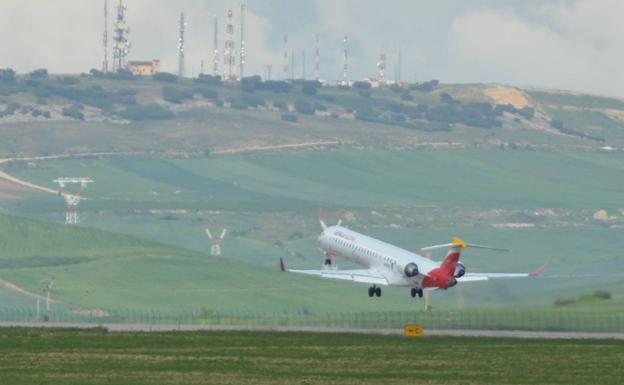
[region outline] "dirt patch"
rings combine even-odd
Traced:
[[[21,198],[16,196],[0,191],[0,201],[18,201],[23,199]]]
[[[8,192],[6,191],[16,192],[27,191],[28,189],[18,184],[10,182],[4,180],[0,180],[0,191],[3,191]]]
[[[496,223],[498,224],[493,224],[493,227],[498,228],[534,228],[536,225],[532,223]]]
[[[484,89],[484,94],[494,101],[494,103],[506,105],[510,104],[517,108],[523,108],[529,106],[529,99],[525,93],[517,89],[508,87],[500,86],[495,86]]]

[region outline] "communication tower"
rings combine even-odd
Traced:
[[[266,66],[265,75],[265,80],[271,80],[272,72],[272,64],[271,66],[270,64]]]
[[[397,68],[396,75],[396,82],[399,83],[402,81],[402,52],[400,48],[399,47],[398,54]]]
[[[87,187],[89,183],[94,183],[91,178],[83,177],[60,177],[52,181],[59,185],[59,193],[64,199],[67,205],[67,208],[65,218],[65,224],[70,225],[80,224],[80,220],[78,208],[82,199],[82,194]],[[68,189],[68,185],[79,185],[78,190],[73,192]]]
[[[227,71],[224,76],[224,80],[236,80],[236,76],[234,73],[234,68],[236,59],[235,56],[234,26],[233,23],[233,12],[230,8],[227,13],[228,20],[226,27],[226,37],[224,51],[224,63],[226,67]]]
[[[377,61],[378,79],[380,84],[385,84],[386,68],[386,54],[382,52],[379,56],[378,63]]]
[[[320,53],[319,42],[320,38],[318,32],[316,35],[315,60],[315,79],[320,82]]]
[[[283,76],[284,80],[288,79],[288,51],[288,36],[286,33],[284,36],[284,43],[283,64]]]
[[[305,80],[306,78],[306,52],[304,49],[302,52],[302,79]]]
[[[343,41],[343,74],[341,84],[343,86],[349,86],[348,75],[348,38],[345,34]]]
[[[113,51],[113,56],[114,62],[113,69],[117,70],[125,68],[125,60],[131,46],[128,40],[128,35],[130,31],[125,14],[127,9],[123,4],[123,0],[120,0],[119,4],[117,7],[117,18],[114,25],[114,34],[113,38],[114,42]]]
[[[218,31],[218,18],[215,14],[214,20],[214,24],[213,47],[213,76],[216,76],[215,77],[219,75],[219,54]]]
[[[205,226],[205,232],[207,236],[211,242],[211,246],[210,255],[215,256],[222,256],[221,243],[225,239],[227,232],[227,227],[223,225],[216,224],[213,224]],[[211,230],[216,231],[221,230],[221,234],[216,238],[211,231]]]
[[[104,54],[102,66],[102,70],[104,73],[108,72],[108,0],[104,0],[104,23],[103,42]]]
[[[185,16],[183,12],[180,14],[179,27],[178,52],[179,56],[179,60],[178,77],[184,77],[185,73],[185,35],[187,24],[185,20]]]
[[[246,7],[245,1],[242,1],[240,5],[241,12],[240,19],[241,26],[240,27],[240,45],[239,72],[239,76],[241,80],[244,76],[244,67],[246,60],[246,45],[244,37],[244,18]]]

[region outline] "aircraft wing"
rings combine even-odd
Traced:
[[[540,275],[547,267],[548,263],[547,263],[542,266],[533,272],[529,273],[467,273],[463,276],[457,279],[458,282],[466,282],[485,281],[491,278],[520,278],[529,277],[534,278]]]
[[[387,286],[388,284],[388,280],[375,270],[369,269],[343,270],[304,270],[286,269],[282,260],[280,258],[280,266],[282,271],[300,274],[315,276],[326,278],[362,283]]]

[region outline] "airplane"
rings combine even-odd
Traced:
[[[423,297],[423,290],[449,289],[461,282],[487,281],[491,278],[512,278],[537,277],[546,269],[548,262],[531,273],[468,273],[464,264],[459,261],[461,252],[468,248],[472,248],[503,251],[509,250],[467,243],[459,238],[453,238],[450,243],[425,247],[420,250],[426,253],[440,249],[449,248],[447,256],[442,262],[437,262],[415,253],[367,236],[341,226],[341,222],[334,226],[327,227],[321,220],[323,230],[318,239],[324,258],[323,267],[319,270],[305,270],[287,269],[282,258],[280,258],[280,271],[369,284],[368,297],[381,297],[381,286],[396,286],[409,287],[412,298]],[[336,258],[344,258],[364,266],[364,269],[348,270],[338,270],[336,262]]]

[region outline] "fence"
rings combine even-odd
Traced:
[[[48,313],[44,311],[37,315],[36,308],[20,307],[0,307],[0,321],[21,322],[64,322],[97,324],[116,323],[150,324],[198,324],[254,326],[285,326],[374,329],[398,329],[409,323],[423,324],[427,329],[510,330],[547,331],[620,332],[624,332],[624,311],[611,313],[600,313],[560,310],[556,309],[500,310],[448,310],[350,313],[310,314],[267,314],[248,312],[219,313],[212,311],[189,311],[134,310],[126,309],[96,310],[75,309],[56,306]]]

